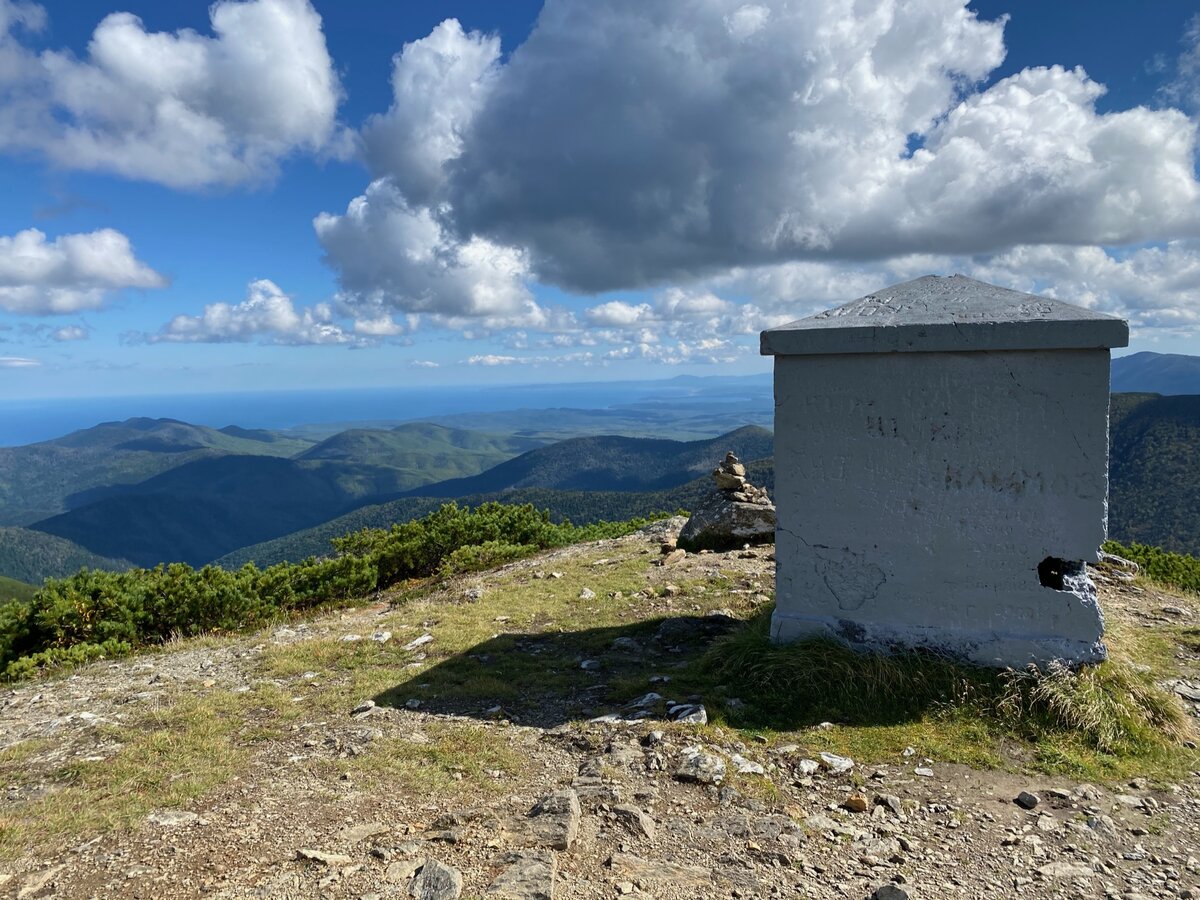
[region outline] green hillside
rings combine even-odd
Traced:
[[[476,476],[437,483],[409,492],[409,496],[462,497],[532,487],[572,491],[621,491],[642,492],[664,490],[686,482],[710,471],[729,449],[745,459],[756,459],[772,455],[773,437],[771,431],[755,426],[746,426],[716,438],[690,442],[656,439],[607,436],[576,438],[531,451]]]
[[[34,585],[0,575],[0,603],[10,600],[28,601],[39,589]]]
[[[540,488],[526,488],[498,493],[468,496],[454,501],[472,508],[488,502],[499,501],[510,504],[532,503],[537,509],[549,510],[554,521],[568,520],[579,525],[602,521],[621,521],[658,512],[694,508],[712,489],[711,477],[705,475],[681,485],[655,492],[568,491]],[[242,548],[216,560],[215,564],[234,570],[249,561],[264,566],[287,561],[299,561],[311,556],[323,557],[331,553],[331,539],[366,528],[388,528],[392,523],[404,522],[426,515],[448,501],[444,498],[411,497],[361,507],[330,521],[256,545]],[[773,469],[770,459],[748,462],[748,476],[752,482],[773,490]]]
[[[0,574],[9,578],[36,585],[48,577],[67,577],[82,568],[117,570],[128,568],[132,563],[126,559],[105,558],[60,537],[20,527],[0,526]]]
[[[296,458],[302,460],[348,461],[398,469],[423,483],[476,474],[520,454],[543,445],[543,440],[480,432],[426,423],[411,423],[387,430],[367,429],[350,429],[335,435],[298,454]]]
[[[310,447],[293,460],[266,455],[227,454],[193,459],[137,483],[101,486],[73,495],[74,508],[37,522],[30,527],[68,539],[103,556],[121,555],[147,567],[162,561],[181,561],[199,565],[231,551],[320,523],[364,503],[368,498],[394,496],[435,480],[477,472],[541,442],[429,425],[408,425],[388,431],[351,430]],[[249,441],[244,432],[236,437],[220,433],[227,440]]]
[[[1109,536],[1121,542],[1150,544],[1175,552],[1200,555],[1200,395],[1162,396],[1154,394],[1117,394],[1112,397]]]
[[[195,460],[230,454],[289,457],[310,447],[311,441],[264,432],[252,432],[235,428],[219,430],[171,420],[141,418],[103,424],[50,441],[16,447],[0,448],[0,525],[26,525],[62,512],[79,503],[79,495],[93,489],[136,483]]]

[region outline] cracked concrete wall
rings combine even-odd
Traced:
[[[983,664],[1010,666],[1060,659],[1076,662],[1103,659],[1103,619],[1089,581],[1071,580],[1064,591],[1041,586],[1037,567],[1046,557],[1094,561],[1106,534],[1108,459],[1109,352],[1105,350],[884,353],[776,356],[777,605],[772,634],[781,641],[814,634],[832,634],[857,644],[935,647]]]

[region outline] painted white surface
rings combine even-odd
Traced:
[[[1056,659],[1083,661],[1103,659],[1103,619],[1089,581],[1075,581],[1076,590],[1055,590],[1041,585],[1036,566],[1047,557],[1093,561],[1106,534],[1109,374],[1107,349],[974,352],[922,352],[776,356],[775,366],[776,416],[777,602],[772,634],[780,640],[828,633],[857,644],[935,647],[980,663],[1017,666]]]

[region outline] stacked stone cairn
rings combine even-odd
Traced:
[[[776,519],[775,508],[766,490],[747,481],[745,466],[731,450],[712,473],[716,490],[696,508],[679,535],[678,546],[688,550],[720,550],[739,549],[748,544],[774,543]]]

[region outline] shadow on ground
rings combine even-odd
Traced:
[[[437,664],[375,697],[380,706],[404,707],[413,700],[419,700],[423,711],[492,719],[507,718],[518,724],[550,728],[567,722],[622,710],[623,705],[652,691],[674,700],[701,699],[692,692],[699,689],[701,659],[716,639],[747,626],[745,622],[723,615],[656,618],[622,626],[537,634],[503,633]]]
[[[537,634],[502,633],[413,676],[374,697],[378,705],[494,720],[507,719],[517,724],[547,728],[604,715],[669,720],[668,704],[704,704],[710,718],[741,728],[789,730],[831,721],[849,725],[898,725],[917,721],[961,693],[965,678],[990,679],[992,675],[928,656],[909,654],[888,657],[857,652],[830,641],[816,640],[783,648],[769,644],[770,605],[746,621],[719,614],[657,618],[622,626]]]

